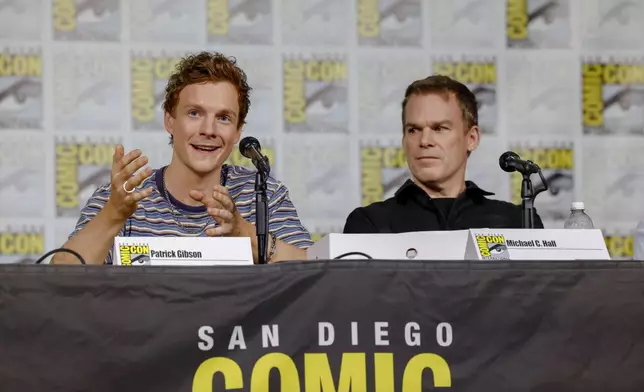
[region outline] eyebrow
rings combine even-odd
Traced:
[[[430,122],[429,124],[432,128],[438,126],[442,125],[451,126],[453,125],[452,121],[448,120],[441,120],[443,121],[434,122]],[[423,128],[423,126],[417,123],[411,122],[406,122],[405,124],[405,128]]]
[[[217,114],[222,114],[227,115],[234,118],[237,118],[238,116],[233,110],[225,108],[220,108],[222,109],[217,110]],[[190,102],[186,103],[184,107],[188,110],[192,109],[196,109],[202,111],[206,111],[206,108],[201,105],[194,103],[188,103]]]

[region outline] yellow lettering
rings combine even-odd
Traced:
[[[219,372],[224,376],[225,382],[225,388],[228,390],[243,389],[243,382],[242,371],[238,364],[229,358],[221,357],[213,357],[201,363],[194,375],[192,391],[195,392],[213,392],[212,383],[214,375]]]
[[[381,201],[383,196],[382,171],[382,165],[383,149],[376,147],[361,148],[361,169],[362,175],[361,179],[362,195],[362,205],[365,206],[377,201]]]
[[[126,245],[122,245],[119,247],[119,251],[122,265],[131,265],[131,256],[130,247]]]
[[[79,188],[78,184],[77,163],[78,149],[76,145],[63,145],[56,145],[56,202],[57,208],[64,209],[76,208],[78,205],[78,192]]]
[[[250,390],[254,392],[269,392],[269,376],[272,369],[274,368],[278,370],[280,375],[282,392],[300,392],[300,383],[297,369],[292,359],[288,356],[282,353],[270,353],[263,356],[256,362],[251,375]]]
[[[151,122],[154,118],[154,111],[156,103],[154,92],[154,79],[153,70],[154,64],[151,58],[134,58],[131,64],[131,83],[132,117],[139,122]]]
[[[394,376],[394,360],[393,353],[374,353],[375,391],[378,392],[391,392],[395,391]]]
[[[437,62],[433,64],[432,69],[434,73],[454,78],[462,83],[483,84],[492,84],[496,82],[496,65],[493,63],[485,63],[453,62]]]
[[[358,0],[358,10],[357,19],[359,36],[370,38],[380,36],[380,21],[379,0]]]
[[[0,76],[31,76],[40,77],[42,74],[42,60],[40,56],[36,55],[22,55],[0,54]]]
[[[94,165],[98,166],[111,165],[113,158],[113,148],[109,145],[94,145],[85,143],[78,146],[78,163],[83,166],[88,165]]]
[[[496,82],[496,68],[494,63],[457,63],[455,69],[456,75],[456,79],[463,83],[486,84]]]
[[[154,63],[154,75],[156,79],[160,79],[165,80],[169,79],[176,65],[181,59],[175,58],[158,58]]]
[[[284,118],[287,123],[303,123],[306,119],[306,104],[304,86],[304,80],[305,66],[303,60],[288,60],[284,62],[284,82]]]
[[[527,0],[507,0],[507,10],[506,14],[507,20],[506,30],[508,38],[514,40],[523,40],[527,38],[528,34]]]
[[[603,68],[601,64],[584,64],[582,68],[582,94],[583,116],[583,125],[591,127],[598,127],[604,125],[603,116],[604,104],[602,94],[602,78]]]
[[[488,242],[485,236],[477,235],[476,238],[480,253],[482,257],[489,257],[490,255],[489,247],[488,246]]]
[[[640,65],[618,64],[606,64],[603,68],[603,80],[605,84],[640,84],[644,83],[644,66]]]
[[[403,375],[402,392],[420,392],[423,390],[422,381],[422,374],[425,369],[429,368],[433,373],[435,387],[451,387],[451,375],[449,367],[446,361],[441,357],[435,354],[426,353],[416,355],[408,362]]]
[[[67,32],[75,30],[76,26],[76,13],[77,13],[75,0],[54,0],[52,13],[53,19],[53,25],[55,30]]]
[[[365,353],[344,353],[342,357],[338,387],[336,390],[327,355],[323,353],[307,353],[305,356],[305,390],[308,392],[350,392],[366,392],[366,364]]]
[[[607,249],[611,257],[633,257],[634,248],[634,240],[633,236],[606,236],[605,241]]]
[[[340,61],[308,61],[305,68],[306,76],[306,80],[311,81],[316,81],[327,82],[343,80],[347,78],[348,71],[346,62]]]
[[[7,255],[25,255],[40,254],[44,252],[44,236],[40,233],[0,233],[0,254]]]
[[[229,15],[228,0],[208,0],[208,30],[211,35],[226,35],[228,32]]]
[[[389,168],[402,168],[407,167],[406,162],[404,151],[402,148],[389,147],[384,149],[383,154],[383,161],[384,167]]]

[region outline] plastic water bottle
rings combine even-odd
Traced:
[[[585,212],[584,202],[572,202],[571,213],[567,220],[564,223],[564,229],[593,229],[594,227],[593,223],[591,219]]]
[[[640,261],[644,260],[644,220],[639,222],[634,234],[633,245],[633,259]]]

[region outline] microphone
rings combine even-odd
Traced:
[[[509,172],[513,172],[517,171],[522,174],[529,174],[541,172],[538,165],[529,160],[522,160],[519,155],[511,151],[507,151],[500,156],[499,160],[499,164],[502,170]]]
[[[249,136],[244,138],[240,142],[239,149],[241,154],[245,157],[251,160],[256,169],[266,175],[270,174],[270,164],[268,158],[261,153],[261,146],[258,140],[253,137]]]

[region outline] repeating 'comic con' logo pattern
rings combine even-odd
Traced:
[[[52,0],[52,18],[53,36],[55,40],[64,40],[77,41],[81,40],[90,41],[116,41],[120,40],[121,32],[121,12],[119,0]]]
[[[40,49],[31,48],[5,47],[0,52],[0,129],[43,129],[43,85],[42,81],[43,65]]]
[[[625,135],[629,134],[644,135],[644,58],[622,59],[610,59],[606,60],[589,58],[583,61],[581,70],[582,76],[582,121],[584,134],[593,135]]]
[[[207,38],[209,43],[261,44],[273,44],[273,16],[272,1],[260,0],[206,0],[207,30]]]
[[[405,46],[418,47],[422,45],[423,22],[421,0],[357,0],[357,33],[359,45],[370,46]]]
[[[298,55],[286,55],[283,59],[283,102],[284,128],[286,132],[317,132],[322,133],[337,132],[344,133],[348,132],[349,120],[348,97],[348,64],[345,56],[337,55],[318,55],[314,56]]]
[[[12,263],[13,264],[33,264],[45,252],[44,225],[30,225],[18,224],[16,225],[6,225],[0,228],[0,264]]]
[[[67,137],[60,137],[56,139],[55,152],[56,173],[55,184],[56,190],[55,194],[56,216],[61,217],[77,218],[82,208],[87,201],[99,186],[109,183],[115,145],[122,142],[117,139],[108,141]]]
[[[568,0],[506,0],[506,24],[507,46],[511,48],[562,48],[570,46],[571,31],[570,24],[570,4]]]

